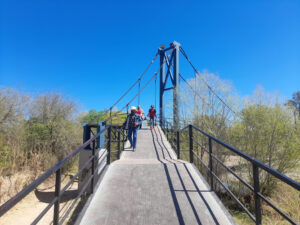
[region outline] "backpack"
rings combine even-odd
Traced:
[[[128,123],[128,127],[135,127],[136,126],[137,118],[136,114],[132,115],[129,115],[128,120],[129,120]]]
[[[128,128],[132,127],[136,127],[135,123],[136,123],[138,118],[136,114],[132,115],[130,115],[132,114],[128,115],[124,123],[123,124],[123,129],[128,130]]]

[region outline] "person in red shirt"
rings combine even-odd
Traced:
[[[150,117],[150,129],[153,129],[155,124],[156,110],[154,109],[154,105],[151,105],[151,108],[149,110],[148,117]]]

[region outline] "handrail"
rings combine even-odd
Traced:
[[[215,186],[213,180],[214,179],[220,183],[220,184],[246,213],[257,225],[260,225],[262,222],[262,218],[261,199],[265,202],[284,218],[292,224],[298,224],[292,218],[282,211],[269,200],[264,196],[260,193],[259,174],[258,168],[263,170],[277,178],[283,182],[299,191],[300,191],[300,183],[299,183],[256,159],[211,135],[198,127],[190,124],[176,131],[172,128],[175,127],[168,121],[164,120],[163,122],[166,126],[162,128],[166,135],[169,140],[169,133],[177,132],[177,136],[176,140],[177,144],[176,149],[178,157],[181,151],[180,146],[180,137],[179,133],[183,131],[188,129],[189,146],[190,158],[190,162],[193,163],[193,156],[195,156],[210,173],[210,184],[212,192]],[[252,164],[253,170],[253,181],[254,187],[249,184],[221,161],[215,154],[214,156],[212,149],[213,141],[221,145],[227,149],[243,158]],[[223,167],[247,187],[250,191],[254,193],[255,216],[248,210],[221,180],[213,170],[213,160],[215,161]],[[194,142],[202,148],[209,156],[208,163],[210,164],[205,164],[201,157],[193,150],[193,144]],[[208,145],[209,149],[199,143],[193,136],[193,129],[201,133],[208,138]],[[169,128],[171,124],[171,131]],[[169,141],[175,141],[174,139]]]
[[[222,141],[209,134],[197,127],[193,125],[192,126],[192,127],[200,132],[213,140],[218,143],[222,145],[228,149],[232,151],[245,159],[255,164],[261,168],[262,169],[268,172],[274,176],[288,184],[293,187],[299,191],[300,191],[300,183],[297,182],[283,174],[282,174],[274,169],[256,159],[241,151]]]
[[[15,205],[20,201],[40,184],[45,180],[48,178],[55,172],[59,169],[67,162],[74,157],[83,149],[87,146],[104,132],[108,129],[109,126],[107,126],[104,128],[84,143],[67,156],[62,160],[59,162],[54,166],[48,170],[33,182],[26,187],[24,189],[2,205],[0,207],[0,217],[4,214]]]
[[[111,153],[115,151],[111,151],[111,143],[113,140],[112,129],[116,130],[115,136],[117,139],[118,144],[117,147],[117,158],[120,159],[121,147],[121,141],[123,144],[123,150],[124,148],[124,143],[127,139],[126,138],[126,132],[121,125],[108,125],[102,129],[68,155],[62,160],[55,165],[40,176],[34,181],[13,197],[6,202],[0,206],[0,217],[10,210],[13,207],[48,178],[53,174],[56,173],[55,190],[55,195],[52,200],[48,203],[47,207],[35,218],[31,224],[37,224],[42,218],[50,209],[54,205],[54,211],[53,224],[55,225],[62,224],[80,197],[87,189],[90,184],[90,193],[93,193],[94,186],[94,182],[95,174],[102,174],[104,170],[110,162]],[[80,175],[85,169],[92,170],[87,180],[80,191],[77,195],[73,202],[68,208],[67,212],[66,212],[63,217],[59,222],[59,210],[60,198],[68,188]],[[85,161],[83,165],[73,177],[62,189],[60,188],[61,180],[61,170],[63,166],[73,158],[81,151],[91,144],[92,142],[92,147],[91,151],[92,155]],[[96,143],[97,139],[106,131],[108,132],[107,140],[100,146],[96,147]],[[103,149],[106,144],[106,151],[97,158],[97,165],[96,162],[96,153]],[[106,159],[106,162],[103,160]]]

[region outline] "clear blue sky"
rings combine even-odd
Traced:
[[[57,90],[82,104],[82,110],[107,108],[116,100],[147,66],[161,44],[168,44],[175,40],[180,42],[192,61],[199,70],[207,70],[218,75],[223,79],[231,80],[241,95],[250,95],[259,83],[268,91],[277,91],[289,97],[300,88],[300,0],[214,1],[109,1],[43,0],[29,1],[0,0],[0,86],[17,88],[25,92],[34,94]],[[154,88],[149,88],[142,97],[145,108],[153,102]]]

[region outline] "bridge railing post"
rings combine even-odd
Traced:
[[[61,181],[61,168],[59,168],[56,172],[55,190],[55,197],[57,197],[57,200],[54,205],[54,209],[53,222],[54,225],[58,225],[59,223],[59,213],[60,197]]]
[[[254,193],[255,207],[255,211],[256,225],[261,225],[262,223],[261,209],[261,205],[260,198],[258,194],[260,190],[259,177],[259,172],[258,168],[256,164],[252,163],[253,171],[253,175]]]
[[[120,159],[121,144],[121,129],[123,128],[118,128],[118,159]]]
[[[92,158],[91,173],[92,178],[91,181],[91,194],[93,193],[94,189],[94,185],[95,175],[94,177],[95,171],[95,139],[92,143]]]
[[[178,129],[176,132],[177,139],[176,137],[177,152],[177,158],[180,159],[180,132]]]
[[[167,130],[166,134],[167,132],[167,138],[169,141],[169,124],[167,124],[166,132]]]
[[[213,169],[212,153],[212,140],[209,136],[209,161],[210,177],[210,183],[211,191],[215,190],[214,189]]]
[[[107,154],[108,152],[107,157],[107,164],[110,164],[111,147],[111,126],[108,127],[108,132],[107,147]]]
[[[193,128],[191,124],[189,126],[189,151],[190,155],[189,153],[190,159],[190,163],[193,163]]]

